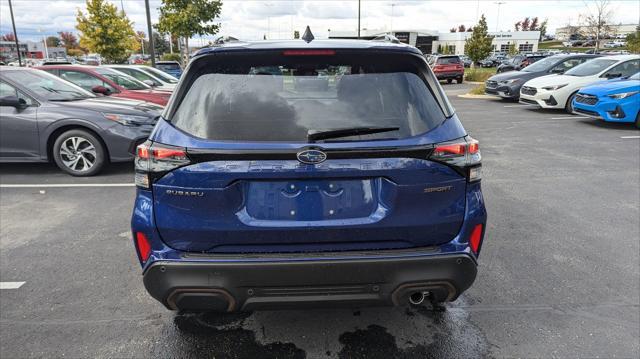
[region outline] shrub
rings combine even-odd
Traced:
[[[179,63],[183,62],[180,60],[182,60],[180,54],[178,53],[167,53],[162,55],[161,60],[166,61],[178,61]]]
[[[495,68],[476,68],[470,69],[465,71],[465,80],[475,82],[482,82],[486,81],[489,77],[494,76],[496,72]]]

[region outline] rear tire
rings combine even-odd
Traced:
[[[460,77],[456,79],[456,82],[459,84],[463,83],[463,77]]]
[[[567,101],[566,105],[565,106],[565,111],[570,114],[573,114],[574,107],[573,106],[573,101],[576,96],[577,92],[571,95]]]
[[[92,176],[100,172],[106,163],[106,152],[100,140],[94,135],[88,131],[80,129],[74,129],[65,132],[58,136],[54,143],[52,151],[53,158],[58,167],[65,172],[74,176]]]
[[[447,79],[446,82],[447,80],[447,84],[451,84],[453,80],[454,79]]]
[[[636,117],[635,124],[636,128],[640,129],[640,110],[636,115]]]

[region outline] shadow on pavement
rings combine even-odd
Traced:
[[[344,310],[268,311],[232,314],[206,313],[197,314],[179,313],[174,318],[173,323],[167,324],[163,333],[167,338],[160,338],[153,350],[153,356],[198,358],[203,357],[228,358],[347,358],[351,359],[368,358],[374,359],[411,358],[484,357],[489,351],[483,334],[469,319],[469,314],[461,308],[451,308],[445,312],[434,312],[427,308],[370,308],[354,311]]]

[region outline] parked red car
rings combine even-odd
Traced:
[[[462,83],[464,76],[464,68],[463,63],[459,56],[455,55],[436,55],[429,58],[429,64],[438,80],[446,80],[450,83],[455,79],[457,83]]]
[[[85,89],[92,92],[109,96],[146,101],[165,106],[171,96],[171,92],[156,90],[128,75],[109,68],[92,66],[62,65],[49,65],[35,68],[46,71]]]

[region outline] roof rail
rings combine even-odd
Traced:
[[[394,43],[398,44],[401,43],[395,36],[387,34],[382,35],[378,36],[371,40],[372,41],[387,42]]]

